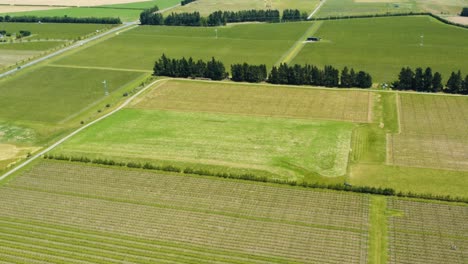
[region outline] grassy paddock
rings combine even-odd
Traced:
[[[267,171],[272,178],[297,180],[316,181],[319,175],[331,177],[344,175],[346,171],[351,134],[354,124],[340,122],[299,120],[276,118],[250,117],[202,113],[188,113],[146,110],[128,109],[119,112],[107,119],[95,125],[58,148],[53,152],[73,156],[105,157],[117,160],[133,160],[144,159],[168,161],[190,163],[196,168],[200,164]]]
[[[271,67],[305,31],[311,23],[288,23],[286,24],[249,24],[218,28],[218,39],[215,38],[215,28],[150,26],[141,26],[135,29],[131,30],[60,60],[56,63],[63,64],[87,66],[115,67],[146,70],[152,70],[155,61],[164,53],[168,56],[178,58],[183,56],[198,59],[210,59],[214,56],[224,62],[227,67],[234,63],[240,63],[247,62],[257,64],[263,63]],[[127,56],[121,54],[132,54]]]
[[[29,121],[51,123],[55,123],[60,122],[104,98],[104,90],[102,81],[107,80],[109,84],[109,88],[110,92],[115,91],[127,83],[140,76],[142,73],[89,69],[80,69],[49,67],[40,67],[17,75],[0,82],[0,92],[2,95],[0,98],[0,120],[21,121]],[[15,90],[10,88],[15,86]]]
[[[293,61],[293,63],[309,63],[321,66],[326,65],[333,65],[342,69],[345,65],[370,72],[374,78],[374,82],[391,82],[397,80],[399,72],[403,66],[420,67],[432,67],[433,71],[441,72],[446,83],[451,72],[461,70],[468,73],[468,68],[464,59],[468,51],[468,30],[446,25],[428,16],[419,17],[395,17],[326,21],[322,25],[316,34],[324,40],[318,43],[306,44],[302,50]],[[424,35],[424,46],[420,46],[421,40],[421,35]]]
[[[334,90],[284,87],[278,86],[221,83],[211,82],[187,81],[169,81],[150,92],[134,103],[132,107],[146,109],[156,109],[186,111],[224,113],[260,116],[317,119],[323,119],[364,123],[371,122],[370,117],[371,104],[373,99],[373,94],[365,91]]]

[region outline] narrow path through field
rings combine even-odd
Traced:
[[[288,63],[292,61],[302,49],[306,43],[305,41],[307,37],[316,33],[324,21],[316,21],[318,22],[313,22],[312,24],[306,31],[294,44],[275,64],[277,66],[282,63]]]
[[[157,83],[167,81],[167,78],[162,80],[157,80],[149,84],[143,88],[135,94],[129,98],[118,107],[110,112],[95,120],[85,125],[84,125],[68,135],[58,141],[45,149],[41,151],[27,160],[13,169],[7,172],[0,177],[0,181],[1,181],[16,172],[24,167],[33,161],[39,158],[43,155],[60,145],[69,139],[85,129],[106,118],[112,115],[125,107],[133,100],[149,88],[153,86]]]
[[[326,0],[321,0],[320,3],[313,12],[309,15],[307,19],[311,19],[320,9],[324,4],[325,4]]]
[[[370,219],[369,242],[369,255],[368,263],[381,264],[385,264],[387,261],[387,218],[386,220],[387,204],[386,197],[382,196],[378,196],[372,195],[370,198],[371,203],[370,208]]]

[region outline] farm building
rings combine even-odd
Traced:
[[[308,36],[307,41],[320,41],[321,38],[317,37],[309,37]]]

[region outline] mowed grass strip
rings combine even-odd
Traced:
[[[205,165],[220,166],[226,169],[233,168],[268,172],[269,177],[296,180],[307,180],[318,175],[333,177],[345,175],[352,130],[355,125],[351,123],[328,121],[318,121],[295,119],[252,117],[206,113],[173,112],[156,110],[125,109],[91,127],[54,151],[66,155],[110,158],[117,160],[151,161],[155,164],[159,161],[170,161],[179,167],[185,167],[178,162],[196,168]]]
[[[49,67],[48,66],[33,69],[4,80],[0,82],[0,92],[2,95],[0,98],[0,120],[9,121],[28,121],[50,123],[57,123],[73,115],[105,97],[103,82],[105,79],[108,83],[108,88],[110,92],[118,90],[119,88],[142,75],[142,73],[105,70]]]
[[[366,91],[334,90],[258,85],[221,83],[193,81],[169,81],[154,89],[130,107],[142,109],[161,109],[170,110],[237,114],[257,116],[298,118],[311,119],[323,119],[364,123],[369,122],[369,105],[373,99],[374,95]]]
[[[390,161],[394,164],[408,166],[460,170],[468,171],[468,98],[464,97],[400,94],[400,112],[401,134],[393,135],[388,143],[392,154]]]
[[[152,70],[155,62],[163,53],[172,58],[190,57],[207,60],[213,57],[222,61],[229,70],[231,64],[248,62],[254,64],[265,64],[271,67],[295,42],[306,30],[311,23],[288,23],[284,24],[248,24],[217,28],[218,32],[217,40],[214,27],[178,27],[156,26],[141,26],[135,29],[127,31],[113,38],[95,45],[57,61],[56,64],[125,68],[144,70]]]
[[[154,172],[113,168],[49,161],[41,164],[10,182],[10,186],[0,188],[0,198],[8,202],[0,204],[0,231],[3,248],[21,249],[27,258],[32,254],[44,254],[44,260],[66,257],[71,261],[88,259],[117,262],[124,258],[128,263],[151,263],[158,259],[164,259],[178,263],[210,262],[223,263],[315,263],[325,261],[329,263],[365,263],[367,252],[368,196],[338,192],[329,192],[203,177],[173,175],[162,175]],[[90,196],[87,188],[73,188],[90,184],[95,193]],[[33,179],[42,179],[35,184]],[[114,184],[108,187],[109,180]],[[129,195],[122,196],[118,192]],[[156,193],[163,195],[158,198]],[[15,199],[7,198],[13,195]],[[60,186],[67,188],[60,190]]]
[[[465,58],[468,53],[468,30],[461,28],[446,25],[428,16],[418,17],[396,17],[325,21],[316,34],[322,41],[315,43],[308,43],[292,62],[301,64],[308,63],[320,66],[327,65],[332,65],[341,69],[346,66],[369,72],[373,77],[373,82],[391,82],[396,80],[402,67],[411,66],[413,69],[417,67],[430,67],[434,70],[442,73],[444,82],[447,81],[451,72],[461,70],[468,73],[468,67]],[[424,45],[420,46],[422,34],[424,37]]]

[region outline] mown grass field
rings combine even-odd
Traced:
[[[461,12],[462,8],[468,6],[468,0],[383,0],[327,0],[316,16],[317,17],[342,16],[368,14],[402,13],[417,12],[430,12],[437,15],[444,14],[458,15]]]
[[[239,0],[233,1],[211,0],[198,0],[193,2],[188,5],[175,8],[174,10],[168,11],[168,13],[173,12],[179,13],[182,12],[192,12],[196,11],[203,15],[208,15],[213,12],[221,10],[224,11],[234,11],[256,9],[266,9],[266,1],[260,0]],[[289,9],[298,9],[304,12],[309,13],[313,11],[318,4],[320,0],[291,0],[287,1],[281,0],[271,0],[271,9],[276,9],[280,10]]]
[[[139,19],[139,16],[143,9],[149,8],[157,5],[161,10],[167,8],[180,4],[180,0],[158,0],[154,1],[148,1],[131,3],[125,4],[107,5],[95,7],[74,7],[62,9],[56,9],[31,11],[8,13],[12,16],[20,16],[24,15],[33,16],[63,16],[65,15],[71,17],[119,17],[123,22],[135,21]]]
[[[246,115],[253,116],[279,117],[311,119],[318,119],[364,123],[371,122],[374,95],[370,92],[360,91],[316,89],[293,87],[237,84],[206,82],[182,81],[169,81],[152,90],[140,99],[136,100],[132,107],[140,109],[149,109],[172,110],[190,112],[205,112]]]
[[[4,80],[0,81],[0,103],[2,106],[0,109],[0,120],[9,121],[16,121],[39,122],[52,124],[62,122],[91,105],[102,100],[105,96],[102,82],[107,79],[109,90],[111,93],[117,90],[121,87],[142,75],[142,73],[105,70],[87,69],[80,69],[53,67],[40,67]]]
[[[213,56],[224,62],[227,68],[234,63],[241,63],[246,62],[258,64],[265,64],[271,67],[304,33],[311,23],[288,23],[286,24],[249,24],[218,28],[218,38],[215,37],[215,28],[150,26],[142,26],[119,35],[113,38],[76,53],[56,62],[59,64],[108,67],[147,70],[152,70],[155,61],[164,53],[170,57],[180,58],[182,56],[208,60]]]
[[[349,66],[370,72],[373,77],[374,82],[390,82],[395,81],[401,68],[405,66],[418,67],[432,67],[433,71],[441,72],[446,83],[451,72],[461,70],[468,73],[468,68],[464,59],[468,51],[468,30],[446,25],[430,17],[423,16],[419,17],[397,17],[325,21],[315,35],[324,39],[318,43],[306,44],[293,61],[293,63],[309,63],[319,65],[333,65],[340,68]],[[424,35],[424,46],[420,46],[421,40],[421,35]]]
[[[149,160],[155,163],[168,162],[180,167],[184,166],[200,168],[207,166],[233,168],[238,170],[267,172],[270,178],[276,178],[296,180],[315,181],[318,176],[336,177],[345,175],[353,124],[340,122],[299,120],[278,118],[248,117],[203,113],[188,113],[148,110],[127,109],[119,112],[82,133],[54,151],[61,154],[76,156],[103,157],[124,161],[128,159],[135,160]]]
[[[368,251],[369,197],[364,195],[324,191],[191,176],[167,175],[139,170],[126,170],[50,161],[42,162],[0,187],[0,224],[1,258],[10,261],[21,259],[27,262],[39,259],[48,262],[78,263],[83,260],[99,263],[165,263],[315,263],[319,262],[336,263],[366,263]]]

